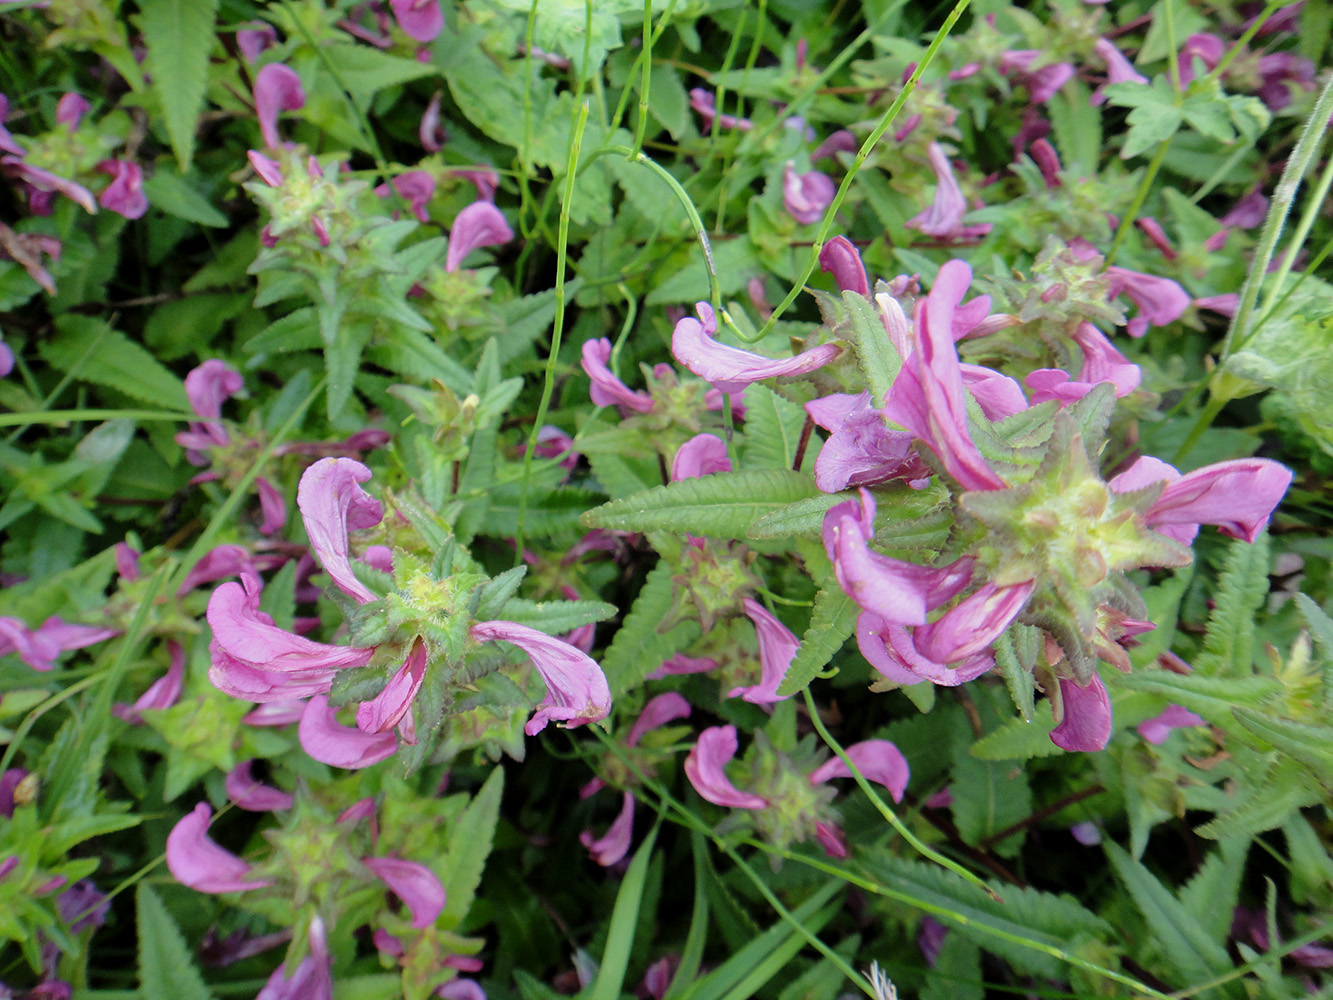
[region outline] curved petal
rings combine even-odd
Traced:
[[[224,785],[229,799],[241,809],[256,812],[266,812],[289,809],[294,804],[292,795],[260,782],[252,776],[251,771],[254,760],[246,760],[239,763],[227,773]]]
[[[148,200],[143,190],[143,176],[141,167],[136,163],[112,159],[100,161],[97,171],[111,176],[112,181],[100,194],[98,200],[101,207],[117,213],[130,220],[138,219],[146,213],[149,206]]]
[[[869,285],[861,255],[853,243],[844,236],[839,235],[828,241],[820,251],[819,258],[821,270],[827,273],[832,273],[835,281],[842,291],[852,291],[869,298],[870,292]]]
[[[258,995],[255,1000],[332,1000],[331,959],[328,950],[323,922],[317,915],[311,922],[308,938],[311,952],[300,962],[290,978],[285,975],[286,963],[276,969]]]
[[[717,342],[713,337],[717,329],[715,313],[707,302],[699,302],[696,307],[700,320],[687,317],[676,323],[672,338],[672,354],[682,365],[723,392],[734,393],[754,382],[773,377],[805,375],[833,361],[842,351],[836,344],[822,344],[787,359],[771,359]]]
[[[231,657],[251,666],[271,672],[300,671],[327,671],[367,665],[374,652],[373,648],[329,645],[312,641],[277,628],[259,609],[258,589],[229,582],[220,585],[210,597],[206,616],[217,645]]]
[[[721,472],[731,472],[732,468],[725,442],[714,434],[700,433],[690,439],[680,446],[672,462],[670,480],[676,482],[690,478],[696,478]]]
[[[462,210],[457,216],[450,232],[445,264],[445,270],[450,272],[458,270],[469,253],[482,247],[504,244],[513,239],[513,233],[503,215],[490,200],[482,200],[473,203]]]
[[[589,852],[594,862],[603,867],[609,867],[622,860],[627,853],[631,844],[635,803],[633,794],[625,790],[620,812],[603,837],[596,839],[590,830],[583,831],[580,835],[580,842]]]
[[[266,478],[261,476],[256,478],[255,485],[259,496],[261,511],[263,519],[259,529],[262,534],[270,535],[280,531],[286,524],[287,513],[285,501],[281,494]]]
[[[527,653],[546,684],[548,696],[524,728],[529,737],[544,729],[549,721],[565,722],[566,726],[601,720],[609,713],[611,704],[609,687],[601,668],[586,654],[561,640],[526,626],[506,621],[493,621],[473,624],[468,633],[479,641],[503,640],[517,646]]]
[[[1034,580],[1007,586],[999,586],[989,583],[951,609],[935,622],[915,630],[913,644],[922,655],[942,663],[950,663],[966,659],[987,649],[1012,622],[1022,610],[1035,588]]]
[[[1051,742],[1068,751],[1090,752],[1103,749],[1109,741],[1112,728],[1112,714],[1108,695],[1100,677],[1094,673],[1089,684],[1083,687],[1067,677],[1059,679],[1063,717],[1059,724],[1050,734]]]
[[[836,186],[827,175],[814,170],[799,174],[795,171],[793,163],[789,161],[784,168],[783,179],[783,206],[799,224],[808,225],[819,221],[836,195]]]
[[[427,650],[425,642],[418,638],[413,644],[402,665],[379,695],[359,705],[356,714],[357,727],[364,733],[382,733],[390,731],[399,724],[411,709],[414,700],[424,680],[427,664]]]
[[[416,41],[425,43],[433,40],[443,31],[444,17],[439,0],[389,0],[392,11],[400,27],[408,36]]]
[[[220,359],[209,359],[191,370],[185,377],[185,390],[191,406],[200,417],[206,420],[215,420],[219,418],[222,403],[242,389],[244,383],[241,374],[230,365]]]
[[[684,767],[686,775],[701,797],[720,806],[757,810],[768,807],[767,800],[755,794],[740,792],[724,774],[724,767],[735,755],[738,747],[736,727],[732,725],[705,728],[688,755]]]
[[[942,686],[954,687],[971,680],[989,671],[994,665],[994,657],[988,652],[979,653],[954,666],[932,660],[919,653],[914,645],[911,630],[903,626],[890,624],[869,613],[863,613],[858,617],[857,628],[858,647],[874,669],[889,680],[901,685],[910,685],[927,681]]]
[[[426,866],[402,859],[369,857],[361,860],[407,907],[412,915],[412,926],[419,929],[432,925],[443,911],[446,901],[445,891],[436,875]]]
[[[691,706],[683,696],[674,692],[667,692],[650,699],[635,722],[626,738],[626,746],[631,747],[637,746],[642,737],[648,732],[677,719],[688,718],[691,713]]]
[[[772,704],[791,696],[779,696],[777,692],[801,643],[797,637],[762,605],[750,598],[745,598],[744,604],[745,612],[754,624],[758,640],[761,665],[761,678],[759,684],[734,688],[728,692],[728,697],[740,697],[747,702],[760,705]]]
[[[181,883],[202,892],[217,893],[240,891],[272,885],[272,880],[250,879],[251,866],[240,858],[216,845],[206,834],[212,811],[208,804],[201,802],[175,825],[168,836],[165,854],[168,867],[175,878]]]
[[[1252,543],[1268,523],[1273,511],[1284,495],[1292,479],[1292,471],[1274,460],[1251,458],[1216,463],[1186,474],[1168,484],[1162,494],[1147,512],[1146,521],[1151,527],[1208,524],[1216,525],[1224,535]]]
[[[848,845],[844,833],[836,826],[819,820],[815,828],[815,835],[828,856],[838,859],[845,859],[849,855]]]
[[[904,756],[892,742],[880,738],[861,742],[845,748],[845,752],[863,776],[884,786],[891,794],[895,802],[901,802],[910,778],[910,769]],[[817,768],[809,776],[810,784],[818,784],[840,777],[852,777],[851,771],[841,757],[836,756]]]
[[[1158,715],[1139,724],[1136,728],[1144,740],[1155,745],[1163,743],[1174,729],[1179,728],[1201,726],[1207,724],[1203,718],[1179,705],[1171,704]]]
[[[374,601],[377,597],[356,578],[351,568],[348,547],[348,531],[371,527],[379,523],[383,516],[381,504],[358,485],[370,479],[372,474],[366,466],[350,458],[323,458],[311,465],[300,478],[297,501],[314,551],[324,569],[339,588],[362,604]]]
[[[643,413],[652,410],[655,404],[653,398],[644,392],[632,390],[621,380],[611,372],[608,366],[612,351],[611,341],[607,338],[586,340],[582,346],[581,365],[591,381],[590,398],[596,406],[621,406],[633,411]]]
[[[305,94],[298,74],[288,67],[279,63],[270,63],[259,70],[254,82],[254,102],[264,142],[267,148],[277,149],[281,143],[277,130],[277,119],[281,110],[298,110],[304,106]]]
[[[298,729],[298,735],[302,748],[314,759],[330,765],[346,769],[359,769],[371,766],[389,758],[397,751],[397,738],[391,733],[371,735],[361,732],[358,728],[342,726],[336,720],[336,712],[329,707],[326,696],[316,695],[311,698],[302,714]]]

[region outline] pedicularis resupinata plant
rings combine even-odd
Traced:
[[[1095,997],[1305,998],[1333,996],[1333,279],[1330,0],[1283,2],[781,0],[10,0],[0,13],[0,997],[27,1000],[525,1000]]]

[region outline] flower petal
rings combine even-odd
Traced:
[[[450,232],[446,255],[445,270],[451,272],[458,270],[467,256],[474,250],[487,246],[501,245],[513,239],[513,233],[503,215],[490,200],[480,200],[464,208],[457,216]]]
[[[603,867],[609,867],[622,860],[627,853],[631,844],[635,801],[633,794],[625,790],[620,812],[603,837],[596,839],[590,830],[583,831],[580,835],[580,842],[589,852],[594,862]]]
[[[419,929],[432,925],[443,911],[446,900],[445,891],[436,875],[424,865],[402,859],[367,857],[362,862],[407,906],[412,915],[412,926]]]
[[[351,567],[348,546],[348,531],[371,527],[379,523],[383,516],[381,504],[358,485],[370,479],[372,474],[364,464],[348,458],[324,458],[311,465],[300,478],[297,501],[314,551],[324,569],[339,588],[362,604],[373,602],[377,597],[355,577]]]
[[[251,774],[253,760],[246,760],[239,763],[226,774],[224,785],[229,799],[241,809],[256,812],[267,812],[292,808],[293,800],[292,795],[258,781]]]
[[[254,102],[265,146],[270,149],[277,149],[281,143],[277,130],[277,119],[281,110],[298,110],[304,106],[305,94],[298,74],[288,67],[279,63],[270,63],[259,70],[254,82]]]
[[[565,722],[566,726],[601,720],[609,713],[611,704],[609,688],[603,671],[588,655],[561,640],[526,626],[506,621],[492,621],[473,624],[468,633],[478,641],[502,640],[517,646],[527,653],[546,684],[548,696],[524,728],[529,737],[544,729],[549,721]]]
[[[371,735],[361,732],[358,728],[342,726],[336,720],[335,710],[331,709],[325,696],[316,694],[307,704],[298,727],[298,735],[302,748],[314,759],[330,765],[346,769],[359,769],[371,766],[389,758],[397,751],[397,738],[391,733]]]
[[[250,879],[251,866],[242,859],[218,846],[206,835],[212,812],[207,803],[201,802],[175,825],[168,836],[165,855],[168,867],[178,882],[202,892],[221,893],[266,887],[273,884],[272,880]]]
[[[892,742],[880,738],[857,743],[845,748],[845,752],[863,776],[882,785],[889,790],[895,802],[901,802],[910,778],[910,768],[904,756]],[[819,784],[838,777],[852,777],[852,772],[842,758],[835,756],[814,770],[809,776],[810,784]]]
[[[685,774],[703,799],[721,806],[756,810],[768,807],[767,800],[758,795],[739,791],[726,776],[723,769],[736,753],[738,745],[736,727],[731,725],[706,728],[699,736],[695,746],[690,751],[684,766]]]
[[[1102,750],[1109,741],[1112,729],[1112,713],[1108,695],[1100,677],[1094,673],[1088,686],[1081,686],[1071,679],[1059,678],[1063,718],[1050,735],[1051,741],[1066,751],[1087,752]]]
[[[672,338],[672,353],[681,364],[723,392],[734,393],[754,382],[773,377],[804,375],[819,369],[841,354],[841,348],[834,344],[822,344],[787,359],[771,359],[717,342],[713,337],[717,330],[716,318],[710,304],[700,301],[696,306],[699,319],[683,318],[676,324]]]

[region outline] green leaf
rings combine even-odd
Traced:
[[[1219,843],[1218,848],[1210,854],[1193,878],[1182,887],[1179,894],[1182,904],[1219,945],[1225,946],[1231,928],[1234,909],[1238,902],[1240,886],[1249,846],[1248,837],[1233,837]]]
[[[174,1000],[212,1000],[212,996],[195,965],[191,952],[173,918],[152,888],[141,881],[136,890],[138,921],[138,958],[141,994],[144,1000],[159,1000],[170,997]]]
[[[660,667],[665,660],[686,648],[699,634],[698,621],[680,621],[664,632],[658,630],[673,604],[672,569],[666,561],[660,561],[649,573],[643,587],[602,659],[602,666],[608,680],[613,700],[628,691],[640,686],[647,675]]]
[[[709,298],[710,288],[708,274],[703,256],[697,243],[692,241],[684,246],[679,266],[661,280],[646,297],[645,305],[692,303]],[[761,269],[755,250],[747,237],[715,242],[711,248],[721,294],[727,296],[740,293],[750,275]]]
[[[778,694],[783,697],[801,692],[829,662],[855,630],[859,606],[830,578],[816,596],[809,626],[779,688]]]
[[[1266,530],[1251,544],[1241,540],[1232,540],[1213,600],[1203,652],[1193,660],[1197,674],[1213,676],[1249,676],[1253,670],[1253,656],[1255,615],[1266,599],[1269,589],[1269,541]]]
[[[1225,726],[1233,725],[1232,709],[1238,706],[1258,707],[1271,698],[1281,693],[1281,684],[1275,678],[1254,676],[1248,677],[1210,677],[1197,674],[1179,675],[1168,671],[1152,670],[1123,675],[1110,675],[1112,687],[1123,687],[1165,695],[1169,700],[1201,715],[1209,722]]]
[[[321,50],[336,69],[341,81],[358,107],[365,110],[376,93],[383,89],[436,73],[430,64],[387,54],[369,46],[338,43],[326,46]]]
[[[189,170],[194,148],[197,118],[203,104],[208,81],[209,56],[214,40],[214,24],[219,0],[142,0],[138,22],[147,50],[147,63],[155,91],[162,105],[164,123],[181,173]],[[150,203],[158,204],[150,192]],[[205,224],[225,225],[225,221]]]
[[[801,434],[806,422],[806,413],[802,407],[778,395],[764,385],[753,385],[747,389],[745,396],[746,415],[745,426],[745,467],[751,468],[791,469]],[[812,466],[814,457],[818,449],[818,440],[811,434],[802,463],[803,468]]]
[[[180,175],[164,166],[160,166],[154,174],[143,181],[143,189],[152,207],[182,220],[205,226],[218,228],[230,225],[228,218],[210,203],[207,198]]]
[[[145,402],[189,412],[190,406],[181,381],[142,347],[101,320],[90,317],[66,314],[54,319],[59,336],[44,342],[40,349],[42,356],[53,366],[82,380],[106,386]]]
[[[447,854],[449,877],[444,887],[446,891],[445,916],[456,923],[463,921],[471,906],[487,859],[491,851],[501,803],[505,769],[496,766],[451,829]]]
[[[500,616],[503,620],[517,622],[550,634],[564,633],[580,626],[610,619],[618,613],[614,605],[598,601],[557,601],[537,602],[515,597],[506,604]]]
[[[888,334],[885,322],[874,302],[854,292],[844,291],[842,296],[856,350],[856,362],[866,379],[866,384],[871,393],[872,402],[876,405],[886,398],[901,367],[902,361]]]
[[[635,934],[639,921],[648,866],[654,848],[659,827],[655,825],[634,856],[622,881],[610,916],[608,937],[597,978],[592,987],[588,1000],[619,1000],[630,960]]]
[[[791,538],[799,536],[819,537],[826,512],[837,504],[852,498],[853,494],[847,493],[832,494],[820,493],[813,496],[794,502],[755,520],[746,533],[747,538],[758,540],[774,538]]]
[[[954,822],[965,842],[976,846],[1028,816],[1032,812],[1031,793],[1025,770],[1010,764],[984,760],[970,753],[966,740],[955,741],[955,751],[950,789],[953,795],[952,812]],[[1023,837],[1021,831],[993,845],[992,849],[1005,856],[1012,856],[1021,845]]]
[[[1236,707],[1233,715],[1243,728],[1264,742],[1305,764],[1326,780],[1333,781],[1333,726],[1307,724],[1276,717],[1271,712],[1259,709]]]
[[[818,491],[809,476],[787,470],[765,469],[712,475],[659,486],[627,498],[612,501],[585,513],[580,520],[584,526],[630,531],[673,530],[709,537],[744,539],[751,524],[760,517],[795,501],[817,495]]]
[[[1222,975],[1232,969],[1232,963],[1225,950],[1186,908],[1148,869],[1113,842],[1105,841],[1104,848],[1113,868],[1146,920],[1153,940],[1166,962],[1161,972],[1176,980],[1176,985],[1184,987]],[[1236,996],[1236,983],[1219,988],[1223,995]],[[1218,991],[1207,991],[1199,996],[1216,996]]]
[[[1048,702],[1044,701],[1035,706],[1032,722],[1019,717],[1008,721],[972,745],[970,752],[975,757],[982,760],[1023,760],[1064,754],[1064,750],[1050,741],[1049,734],[1055,725]]]

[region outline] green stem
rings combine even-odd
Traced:
[[[1163,163],[1173,136],[1162,141],[1150,162],[1129,209],[1122,218],[1117,228],[1112,246],[1106,257],[1105,263],[1108,267],[1112,264],[1136,218],[1147,198],[1153,183]]]

